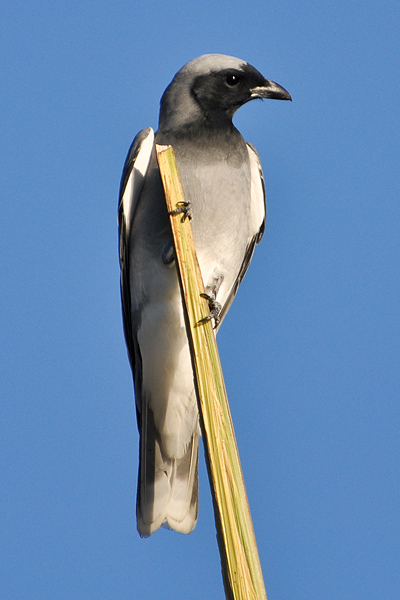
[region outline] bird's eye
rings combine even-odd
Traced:
[[[231,74],[226,77],[225,81],[228,86],[232,87],[237,86],[240,80],[238,76]]]

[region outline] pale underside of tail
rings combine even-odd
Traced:
[[[190,533],[196,525],[198,513],[198,463],[199,427],[195,430],[183,455],[179,458],[169,458],[163,450],[161,438],[155,427],[151,408],[147,408],[141,416],[140,462],[137,501],[137,526],[141,537],[148,537],[161,526],[186,534]]]
[[[181,296],[175,268],[165,268],[157,262],[149,262],[148,267],[151,271],[154,290],[148,285],[150,301],[142,307],[137,335],[141,368],[135,380],[136,403],[138,408],[140,439],[140,461],[137,503],[137,524],[140,535],[149,536],[163,525],[182,533],[190,533],[196,524],[198,511],[198,449],[200,433],[199,418],[190,354],[184,320]]]

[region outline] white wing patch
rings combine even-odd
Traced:
[[[154,132],[152,128],[149,128],[149,132],[147,136],[142,142],[137,156],[134,163],[121,200],[123,216],[125,221],[126,233],[127,237],[129,234],[129,227],[131,222],[131,218],[134,207],[139,197],[147,171],[154,145]]]
[[[265,194],[264,179],[260,161],[257,153],[253,146],[246,142],[249,156],[251,173],[251,205],[250,216],[252,232],[252,236],[257,235],[265,219],[266,213],[266,201]]]

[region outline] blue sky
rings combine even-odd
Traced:
[[[399,4],[394,2],[222,2],[111,2],[107,1],[33,2],[5,0],[1,12],[1,238],[1,308],[0,570],[0,597],[5,600],[221,599],[223,594],[210,494],[202,453],[200,472],[200,518],[195,532],[187,537],[163,530],[144,541],[136,534],[135,513],[138,443],[131,377],[123,338],[119,295],[116,214],[119,181],[126,152],[136,132],[145,127],[157,127],[159,98],[176,71],[189,60],[203,53],[220,52],[244,59],[291,92],[293,103],[253,102],[239,110],[234,123],[258,149],[265,172],[268,200],[267,228],[242,287],[218,336],[219,346],[269,600],[398,599],[400,525],[399,228]]]

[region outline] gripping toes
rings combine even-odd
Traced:
[[[188,218],[190,221],[192,218],[192,210],[190,206],[190,202],[188,201],[181,201],[183,202],[178,202],[176,206],[177,208],[169,212],[169,215],[173,215],[182,214],[182,217],[181,222],[183,222]]]
[[[205,317],[198,322],[198,324],[202,324],[214,319],[214,330],[220,322],[220,314],[222,309],[222,305],[215,300],[215,295],[210,295],[206,293],[201,293],[200,296],[206,299],[208,302],[210,313]]]

